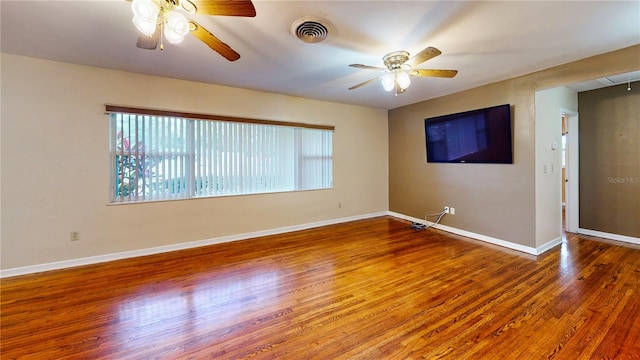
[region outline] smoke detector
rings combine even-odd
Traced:
[[[292,24],[291,29],[292,34],[304,42],[309,43],[318,43],[324,41],[332,31],[333,27],[329,21],[325,19],[313,16],[306,16],[297,20]]]

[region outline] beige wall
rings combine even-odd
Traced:
[[[388,211],[388,153],[387,112],[381,110],[218,86],[54,62],[6,54],[2,54],[1,142],[2,190],[1,268],[6,269],[208,239]],[[124,205],[107,205],[109,184],[108,119],[104,112],[104,103],[243,117],[335,125],[334,142],[334,189],[325,190]],[[70,242],[70,231],[80,231],[81,241]]]
[[[579,130],[580,144],[580,228],[640,238],[640,82],[631,83],[632,91],[627,91],[627,84],[579,93],[579,101],[580,125]]]
[[[640,44],[632,47],[582,60],[510,80],[503,81],[435,99],[395,109],[389,112],[389,205],[391,211],[419,218],[428,213],[440,211],[444,205],[456,207],[456,215],[444,216],[443,224],[459,229],[531,247],[538,247],[550,234],[542,234],[537,242],[536,228],[547,228],[546,224],[536,224],[545,220],[537,217],[536,212],[557,211],[558,202],[548,201],[536,203],[536,173],[541,170],[536,164],[536,146],[547,146],[536,139],[535,92],[577,82],[640,69]],[[426,163],[423,122],[425,118],[495,105],[512,103],[514,143],[514,165],[472,164],[438,164]],[[549,194],[560,193],[560,180],[549,185],[558,189],[544,187]]]
[[[444,225],[527,246],[533,246],[535,230],[534,193],[534,140],[533,117],[534,105],[531,84],[521,79],[514,79],[389,111],[389,124],[390,210],[418,218],[423,218],[425,214],[438,212],[445,206],[455,207],[457,214],[445,216],[442,221]],[[514,135],[514,164],[461,164],[427,163],[424,133],[424,118],[498,105],[507,103],[512,104],[512,127]]]

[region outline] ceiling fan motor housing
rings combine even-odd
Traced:
[[[385,65],[390,71],[402,69],[402,65],[409,59],[409,53],[405,51],[397,51],[386,54],[383,58],[383,61]]]

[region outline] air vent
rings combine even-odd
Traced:
[[[312,16],[306,16],[295,21],[292,25],[291,30],[292,34],[304,42],[309,43],[316,43],[324,41],[329,35],[332,30],[332,25],[325,19]]]

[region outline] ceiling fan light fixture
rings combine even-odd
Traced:
[[[395,88],[395,83],[394,74],[390,73],[388,73],[383,76],[382,75],[381,82],[383,87],[385,91],[391,91]]]
[[[134,16],[133,20],[132,20],[137,29],[143,34],[150,37],[155,33],[156,27],[156,18],[152,21],[145,20],[145,19],[138,16]]]
[[[134,15],[142,18],[142,19],[147,21],[154,20],[157,18],[160,11],[160,7],[154,2],[150,0],[133,0],[131,5],[132,11]]]
[[[195,3],[189,0],[180,0],[177,6],[181,7],[184,11],[190,14],[195,14],[197,11],[197,7]]]
[[[406,89],[410,86],[411,82],[410,77],[408,73],[404,71],[403,71],[396,73],[396,80],[401,89],[405,90]]]
[[[133,0],[131,6],[133,14],[134,12],[133,22],[137,29],[142,33],[150,37],[155,31],[160,10],[159,6],[154,2],[150,0]]]
[[[188,34],[190,26],[185,16],[180,13],[174,11],[170,11],[166,16],[166,24],[164,27],[164,35],[167,41],[173,44],[179,43],[183,41],[186,34]]]
[[[137,48],[147,50],[164,49],[164,41],[175,44],[182,42],[187,35],[192,35],[229,61],[237,61],[241,55],[194,20],[186,18],[183,12],[190,14],[200,13],[206,15],[221,15],[245,17],[255,17],[256,13],[252,0],[126,0],[131,2],[133,17],[132,21],[139,31],[136,43]]]
[[[384,90],[390,92],[395,90],[395,97],[404,92],[411,84],[411,76],[426,77],[435,77],[452,78],[459,72],[455,70],[427,69],[413,69],[413,67],[419,65],[428,60],[441,54],[440,50],[432,47],[427,47],[421,51],[412,58],[409,57],[409,53],[405,51],[396,51],[386,54],[383,58],[383,62],[386,68],[382,68],[377,66],[371,66],[359,64],[351,64],[348,66],[363,69],[382,71],[383,75],[373,78],[351,87],[347,90],[353,90],[378,80],[380,80]]]

